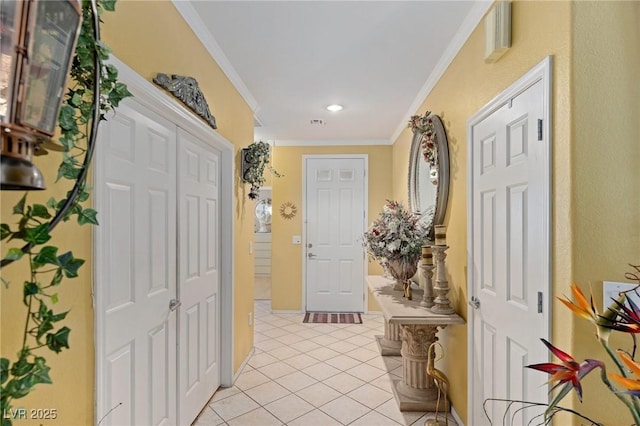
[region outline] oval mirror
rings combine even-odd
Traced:
[[[437,115],[432,115],[428,112],[423,116],[413,116],[410,123],[414,133],[412,141],[409,162],[408,190],[409,206],[411,210],[420,215],[422,221],[429,231],[430,239],[433,240],[434,226],[444,222],[448,200],[449,184],[449,155],[448,144],[445,130],[441,120]]]

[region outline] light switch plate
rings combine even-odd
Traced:
[[[295,235],[293,236],[292,237],[292,244],[296,245],[300,245],[301,243],[301,236]]]
[[[604,310],[613,303],[611,299],[617,299],[621,291],[626,291],[634,289],[638,285],[627,283],[617,282],[603,281],[603,310]],[[628,299],[631,299],[638,306],[640,306],[640,296],[634,292],[626,293]]]

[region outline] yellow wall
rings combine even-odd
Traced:
[[[573,88],[572,109],[572,202],[575,208],[572,216],[574,281],[586,291],[592,286],[597,300],[602,301],[601,284],[602,280],[625,281],[623,272],[631,270],[627,263],[640,264],[640,82],[640,2],[578,2],[573,5],[574,32],[572,38],[572,84]],[[579,411],[606,424],[631,424],[632,420],[626,409],[604,386],[597,375],[584,379],[584,402],[575,406]],[[593,337],[593,327],[585,321],[576,321],[573,355],[578,359],[591,358],[608,359]],[[613,347],[631,350],[631,339],[627,336],[616,336]]]
[[[570,282],[571,253],[563,249],[571,239],[569,222],[570,196],[569,176],[570,152],[570,58],[569,54],[570,38],[571,7],[569,2],[517,2],[512,5],[512,47],[496,64],[485,64],[483,60],[483,24],[477,27],[416,113],[423,114],[427,109],[441,117],[446,129],[450,146],[451,178],[449,201],[445,220],[448,244],[447,269],[451,291],[450,295],[456,311],[467,320],[467,264],[466,260],[467,238],[467,193],[466,189],[467,147],[466,125],[469,117],[548,55],[553,55],[553,198],[553,237],[554,251],[553,272],[554,292],[562,294]],[[447,353],[446,370],[451,382],[450,394],[454,408],[466,422],[467,416],[467,326],[450,326],[442,333]],[[393,144],[393,194],[396,199],[406,199],[406,181],[411,133],[407,128]],[[562,311],[554,313],[553,338],[568,338],[569,333],[563,329],[572,321],[569,315]],[[541,384],[547,379],[541,375]]]
[[[192,76],[197,79],[217,120],[219,133],[233,143],[237,150],[253,141],[253,113],[183,20],[170,1],[142,1],[120,0],[115,13],[105,15],[102,30],[102,40],[112,48],[114,55],[149,80],[159,72]],[[45,355],[52,365],[51,375],[54,385],[40,385],[34,393],[27,398],[16,402],[25,407],[57,408],[59,418],[46,424],[75,425],[86,425],[94,423],[94,320],[91,297],[91,229],[87,227],[80,228],[74,223],[60,225],[54,232],[54,243],[87,261],[78,279],[64,283],[60,288],[59,310],[72,309],[64,323],[71,328],[70,349],[58,355],[50,354]],[[248,314],[253,311],[253,261],[248,252],[248,244],[253,238],[253,218],[250,205],[245,194],[245,185],[238,182],[236,177],[235,222],[234,315],[234,372],[253,348],[253,328],[248,326]],[[12,265],[2,270],[2,276],[12,282],[10,290],[2,289],[2,347],[2,354],[13,359],[18,347],[18,333],[24,322],[24,309],[21,302],[22,280],[26,270],[18,265]],[[55,153],[36,161],[45,170],[49,190],[32,196],[44,202],[52,195],[62,198],[67,189],[54,182],[59,157]],[[11,209],[18,195],[2,192],[1,221],[11,223]],[[45,166],[44,159],[56,164]],[[236,154],[236,168],[240,158]],[[2,245],[3,254],[7,247]]]
[[[273,163],[276,170],[285,176],[272,179],[272,196],[274,212],[272,219],[272,310],[292,310],[299,311],[303,309],[302,298],[302,245],[292,245],[291,240],[293,235],[302,235],[302,220],[304,212],[302,212],[302,156],[314,154],[368,154],[368,219],[370,223],[381,210],[385,200],[391,196],[391,146],[333,146],[329,147],[275,147]],[[298,213],[293,219],[287,220],[280,216],[278,210],[281,205],[288,200],[298,206]],[[369,267],[369,274],[381,274],[382,270],[376,262],[370,262]],[[368,309],[373,310],[379,309],[370,295]]]

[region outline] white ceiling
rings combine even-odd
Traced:
[[[174,4],[254,111],[256,120],[255,139],[275,141],[277,145],[352,144],[391,144],[405,126],[409,116],[415,112],[489,6],[491,1],[240,1],[174,0]],[[334,103],[344,105],[344,111],[334,113],[326,111],[326,106]],[[309,123],[317,119],[325,121],[320,125]],[[216,113],[216,105],[211,105],[212,114]]]

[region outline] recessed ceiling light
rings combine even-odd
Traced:
[[[343,108],[343,106],[338,104],[333,104],[326,107],[327,109],[328,110],[332,112],[337,112],[342,110]]]

